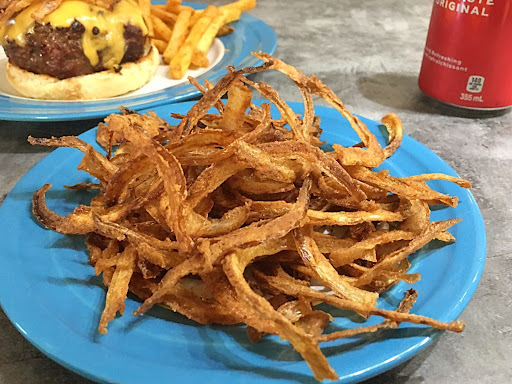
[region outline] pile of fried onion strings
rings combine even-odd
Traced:
[[[443,174],[425,174],[408,177],[393,177],[386,171],[373,171],[396,151],[402,141],[402,124],[396,115],[388,114],[382,120],[389,134],[389,144],[383,148],[362,121],[347,110],[339,98],[314,75],[309,76],[276,58],[258,53],[264,65],[237,70],[228,66],[228,74],[215,85],[206,82],[204,86],[189,78],[204,95],[185,115],[171,114],[180,123],[174,127],[153,113],[144,116],[123,108],[121,114],[110,115],[98,128],[97,140],[106,150],[105,156],[77,137],[29,138],[31,144],[76,148],[85,155],[77,169],[89,172],[99,183],[82,183],[67,188],[99,190],[88,206],[79,206],[65,218],[46,208],[45,195],[51,186],[46,184],[33,196],[33,213],[45,227],[64,234],[86,234],[90,263],[109,289],[99,327],[99,333],[106,333],[108,323],[119,313],[123,314],[128,290],[144,300],[134,314],[141,315],[155,305],[163,305],[201,324],[246,324],[248,337],[255,343],[266,334],[276,334],[289,341],[311,367],[316,379],[337,379],[337,375],[319,348],[320,343],[386,328],[395,328],[402,322],[426,325],[440,329],[461,332],[465,325],[459,321],[446,323],[409,312],[418,295],[410,289],[396,310],[386,310],[375,307],[379,294],[398,282],[415,283],[420,279],[419,273],[409,273],[408,257],[434,239],[448,243],[455,240],[447,230],[460,220],[430,222],[430,205],[456,206],[458,199],[432,190],[425,181],[443,179],[469,189],[470,182]],[[360,143],[350,148],[334,144],[331,153],[320,150],[321,123],[314,110],[312,96],[319,96],[340,113],[360,138]],[[271,86],[263,82],[254,82],[243,76],[268,70],[278,70],[295,82],[303,98],[304,110],[301,116],[296,114]],[[362,317],[381,316],[385,321],[378,325],[323,333],[333,317],[316,306],[321,303],[351,311]],[[252,89],[269,101],[258,106],[252,102]],[[270,103],[279,110],[280,118],[271,117]]]

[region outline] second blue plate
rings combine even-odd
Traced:
[[[64,190],[63,186],[88,180],[88,175],[75,170],[83,155],[74,149],[59,148],[42,160],[21,180],[7,197],[0,211],[0,304],[15,326],[29,341],[51,358],[68,368],[94,380],[111,383],[159,383],[206,382],[210,384],[236,382],[251,383],[305,383],[314,381],[308,366],[289,344],[276,337],[268,337],[255,346],[249,342],[242,327],[200,326],[169,310],[154,308],[143,316],[134,317],[130,314],[140,305],[136,300],[127,299],[125,315],[112,321],[107,335],[97,335],[97,325],[104,303],[105,289],[89,264],[83,237],[62,235],[42,228],[31,213],[31,198],[34,191],[46,183],[54,184],[47,197],[48,206],[62,214],[69,212],[79,203],[87,203],[91,197],[90,193]],[[455,320],[466,306],[477,286],[485,261],[486,240],[482,217],[471,192],[446,181],[428,182],[436,191],[460,197],[458,207],[432,210],[432,221],[459,218],[464,220],[450,229],[458,242],[437,248],[434,242],[411,257],[412,272],[420,272],[423,278],[413,286],[420,294],[412,312],[445,321]],[[402,323],[398,329],[330,343],[323,346],[323,351],[340,376],[341,383],[356,382],[383,372],[413,356],[442,333],[424,326]],[[439,172],[457,175],[443,160],[417,141],[405,136],[401,148],[382,166],[398,177],[422,173]],[[317,107],[317,114],[322,118],[323,138],[329,144],[351,145],[359,141],[347,122],[333,109]],[[409,286],[401,282],[379,298],[378,307],[394,309]],[[172,112],[185,114],[192,103],[179,103],[154,108],[157,114],[165,118]],[[357,325],[344,316],[335,317],[332,328],[349,328]],[[383,143],[378,123],[365,119],[369,127]],[[97,148],[94,129],[80,136]],[[303,113],[303,104],[290,103],[296,113]],[[376,316],[368,321],[368,326],[383,320]]]

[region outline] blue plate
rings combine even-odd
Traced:
[[[186,82],[185,83],[143,95],[118,99],[90,101],[60,102],[28,99],[8,96],[0,94],[0,120],[29,121],[63,121],[101,118],[118,111],[119,104],[131,109],[138,110],[191,99],[201,94],[195,87]],[[233,26],[235,30],[232,34],[219,38],[227,50],[221,60],[211,69],[196,79],[200,80],[207,79],[215,83],[226,74],[226,66],[233,65],[237,68],[259,65],[263,62],[251,55],[252,51],[261,51],[271,54],[276,50],[277,40],[275,33],[271,27],[262,21],[244,12],[239,21],[235,22]],[[206,5],[186,3],[195,8],[204,8]],[[153,0],[152,4],[164,4],[163,0]]]
[[[34,167],[16,186],[8,196],[0,209],[0,302],[5,312],[19,331],[33,344],[51,358],[73,371],[97,381],[123,383],[162,382],[255,383],[271,382],[296,383],[314,382],[308,366],[290,346],[276,337],[268,337],[255,346],[247,340],[244,327],[200,326],[169,310],[154,308],[142,317],[134,317],[130,314],[140,305],[134,298],[127,299],[125,315],[112,322],[107,336],[98,335],[96,329],[104,301],[105,289],[90,267],[82,236],[66,236],[42,228],[31,214],[31,194],[45,183],[54,184],[47,197],[49,207],[62,214],[69,212],[79,203],[86,203],[93,196],[88,192],[67,191],[62,186],[89,180],[88,174],[76,170],[82,156],[77,150],[58,148]],[[412,312],[445,321],[455,320],[467,305],[477,286],[484,266],[486,246],[485,230],[479,209],[471,193],[449,182],[428,182],[438,191],[460,197],[458,208],[435,208],[432,213],[432,220],[463,218],[462,222],[449,230],[458,238],[455,244],[442,246],[435,241],[411,257],[413,272],[421,272],[422,280],[412,286],[420,293]],[[398,329],[325,344],[323,350],[343,383],[354,382],[374,376],[410,358],[439,336],[441,332],[420,325],[402,324]],[[441,159],[420,143],[405,135],[401,148],[383,165],[395,176],[404,176],[432,172],[441,172],[456,176],[455,172]],[[328,143],[355,144],[358,140],[346,121],[332,109],[317,107],[317,114],[322,117],[323,138]],[[396,306],[409,286],[401,282],[379,298],[379,306],[388,310]],[[163,106],[153,109],[161,116],[169,116],[169,112],[186,113],[192,104],[188,102]],[[327,331],[356,326],[342,311],[332,310],[336,318]],[[96,146],[94,129],[82,134],[81,138]],[[378,123],[363,119],[383,143]],[[302,113],[302,104],[290,103],[295,112]],[[380,323],[381,317],[369,319],[368,324]]]

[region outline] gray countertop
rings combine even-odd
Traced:
[[[468,325],[462,334],[445,333],[434,343],[409,361],[367,383],[506,383],[512,379],[512,217],[512,114],[502,113],[477,114],[444,106],[425,97],[417,88],[417,79],[433,0],[366,0],[290,1],[258,0],[258,7],[250,12],[274,27],[278,37],[277,56],[308,73],[314,73],[332,87],[351,111],[376,120],[390,111],[395,112],[402,118],[406,133],[426,145],[448,162],[460,175],[473,183],[473,192],[481,208],[487,230],[488,248],[486,267],[479,287],[461,318]],[[32,147],[26,141],[27,135],[41,136],[78,134],[96,125],[97,120],[66,123],[29,123],[0,122],[0,203],[23,175],[50,150],[40,147]],[[0,316],[0,382],[13,384],[52,383],[85,383],[89,381],[65,369],[46,357],[27,342],[1,311]],[[258,76],[276,87],[285,100],[302,101],[294,86],[270,72]]]

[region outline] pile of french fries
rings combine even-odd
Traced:
[[[234,29],[227,24],[240,19],[242,12],[255,8],[256,0],[241,0],[219,7],[211,5],[205,9],[197,10],[181,4],[181,0],[168,0],[166,4],[158,5],[151,5],[151,0],[139,0],[151,33],[153,43],[162,55],[165,63],[169,65],[169,71],[171,79],[182,79],[190,67],[206,67],[210,65],[207,54],[216,36],[222,36],[232,33]]]

